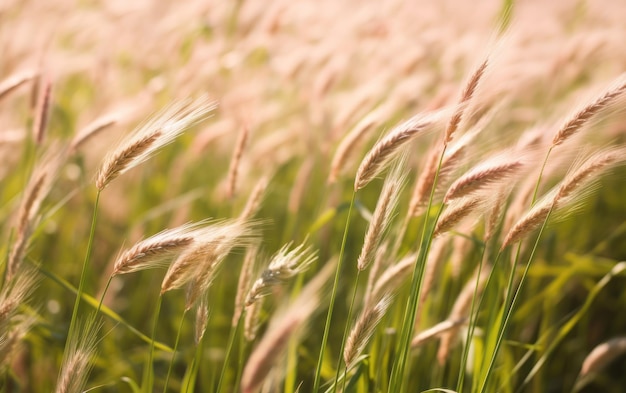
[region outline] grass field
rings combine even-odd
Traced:
[[[42,1],[4,0],[0,8],[0,392],[482,392],[623,392],[626,387],[626,202],[626,45],[626,3],[616,0],[580,1],[335,1]]]

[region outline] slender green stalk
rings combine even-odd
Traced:
[[[297,337],[290,337],[287,350],[287,359],[286,368],[287,372],[285,378],[283,391],[286,393],[290,393],[296,391],[297,373],[291,371],[297,370],[299,341]],[[304,280],[304,275],[298,275],[295,284],[291,293],[291,297],[290,301],[294,301],[301,291]]]
[[[234,328],[231,328],[224,361],[217,388],[216,392],[221,393],[222,386],[229,363],[237,333],[241,324],[242,318],[243,313],[241,313],[237,323]]]
[[[550,217],[552,211],[553,205],[547,215],[541,227],[538,235],[536,239],[522,275],[516,289],[514,294],[510,297],[513,284],[511,279],[515,276],[516,264],[513,266],[509,281],[509,288],[507,291],[507,297],[503,306],[507,308],[504,318],[503,318],[498,331],[498,336],[496,342],[485,377],[479,390],[481,393],[485,392],[489,377],[494,367],[495,361],[504,337],[505,332],[520,292],[527,276],[542,234]],[[521,247],[518,246],[517,254],[515,261],[518,259]],[[507,307],[510,301],[511,305]]]
[[[469,356],[470,343],[474,333],[477,316],[474,316],[474,312],[476,305],[476,299],[479,289],[479,284],[486,251],[486,247],[483,248],[476,278],[476,282],[473,295],[469,314],[467,336],[466,335],[465,347],[462,353],[462,357],[460,365],[459,375],[457,381],[456,392],[461,393],[463,389],[464,378],[466,369],[465,365]],[[488,278],[488,281],[491,277],[491,273]]]
[[[190,366],[191,370],[184,386],[185,393],[189,393],[190,391],[194,391],[199,364],[201,360],[204,346],[204,335],[200,341],[197,345],[195,355]]]
[[[349,308],[345,326],[342,340],[339,353],[339,359],[338,361],[335,379],[335,386],[332,392],[335,392],[339,381],[339,377],[342,363],[343,363],[343,354],[345,347],[346,340],[350,330],[353,308],[355,301],[356,295],[358,288],[359,279],[361,270],[357,268],[357,273],[354,287]],[[347,375],[348,370],[346,365],[345,375],[343,379],[342,387],[341,391],[344,392],[346,383]]]
[[[423,278],[427,258],[433,238],[434,229],[443,209],[443,205],[439,208],[434,219],[429,227],[429,216],[432,208],[434,196],[441,167],[446,148],[445,145],[440,156],[432,187],[426,212],[424,218],[424,222],[420,242],[420,248],[413,272],[409,297],[403,318],[401,334],[401,338],[399,344],[397,361],[393,365],[389,392],[401,392],[402,390],[404,371],[406,366],[412,333],[414,328]]]
[[[154,315],[151,337],[151,341],[150,345],[148,362],[147,362],[142,384],[142,392],[151,392],[154,382],[154,373],[153,364],[154,352],[154,348],[156,329],[158,322],[162,300],[163,296],[159,294]]]
[[[239,334],[240,339],[240,343],[239,347],[240,349],[239,354],[239,358],[237,372],[235,380],[235,384],[233,392],[239,392],[240,390],[241,377],[243,373],[244,365],[245,367],[244,357],[246,350],[246,341],[243,335]]]
[[[96,317],[100,312],[101,308],[103,304],[104,299],[112,281],[113,276],[110,276],[100,298],[98,306],[96,312]]]
[[[68,353],[71,338],[74,337],[80,302],[83,294],[87,274],[87,270],[93,247],[93,241],[94,241],[97,218],[98,206],[101,192],[99,189],[97,192],[93,210],[92,220],[89,238],[86,252],[82,267],[80,279],[77,293],[69,329],[63,354],[64,354],[64,358]]]
[[[174,347],[174,352],[172,353],[172,357],[170,361],[166,378],[163,391],[165,393],[167,390],[168,385],[176,355],[179,342],[182,329],[187,311],[187,309],[185,309],[182,315],[177,334]]]
[[[314,383],[312,392],[315,393],[319,390],[322,365],[324,354],[328,339],[330,329],[330,325],[336,297],[339,282],[339,278],[344,257],[345,247],[347,240],[347,236],[349,229],[350,219],[355,200],[356,192],[353,192],[346,220],[338,262],[335,274],[329,307],[327,314],[321,347],[316,369]]]

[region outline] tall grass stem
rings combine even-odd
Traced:
[[[320,351],[315,374],[312,393],[317,393],[319,389],[321,373],[325,350],[327,343],[330,330],[330,326],[339,283],[339,278],[343,262],[346,242],[350,224],[351,213],[353,208],[356,195],[356,190],[352,194],[351,202],[349,207],[340,250],[339,259],[337,265],[332,289],[331,293],[331,297],[323,334],[322,342],[320,347]]]

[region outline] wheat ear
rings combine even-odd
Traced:
[[[480,204],[482,199],[469,197],[468,198],[456,199],[448,206],[437,222],[433,235],[435,237],[439,236],[455,227],[458,223],[473,213]]]
[[[402,282],[408,278],[417,258],[416,254],[412,254],[407,256],[395,264],[389,267],[383,272],[375,283],[372,290],[370,298],[373,301],[378,300],[386,292],[393,288],[399,287]]]
[[[304,243],[288,251],[291,246],[291,242],[281,248],[272,259],[267,269],[262,272],[261,277],[254,282],[246,298],[245,305],[248,307],[260,298],[268,294],[270,289],[275,286],[284,284],[288,280],[294,276],[304,271],[316,260],[316,256],[310,247],[305,247]]]
[[[449,203],[450,200],[467,196],[496,183],[510,178],[521,170],[525,164],[520,160],[513,160],[503,161],[501,157],[494,158],[496,159],[486,161],[476,166],[458,179],[450,186],[444,198],[444,203]]]
[[[236,291],[234,310],[232,321],[232,327],[237,326],[242,313],[245,307],[245,299],[248,291],[252,283],[253,272],[258,253],[259,245],[253,245],[248,247],[241,270],[238,281],[237,292]]]
[[[207,302],[204,297],[199,303],[197,307],[196,314],[195,335],[194,337],[196,345],[198,345],[202,339],[206,331],[208,320],[209,314],[209,310]]]
[[[464,318],[457,321],[447,320],[443,321],[429,328],[422,331],[414,337],[411,343],[411,347],[415,348],[419,346],[433,338],[437,337],[453,329],[456,329],[466,322],[468,318]]]
[[[24,84],[37,76],[37,74],[33,72],[21,72],[10,76],[3,80],[0,84],[0,101],[7,96],[12,92],[17,89]]]
[[[242,156],[248,139],[249,133],[247,126],[242,129],[237,139],[231,160],[228,173],[228,197],[233,198],[235,194],[238,174],[239,167]]]
[[[570,119],[565,122],[557,132],[553,139],[553,147],[563,143],[578,131],[594,116],[616,100],[626,89],[626,83],[625,76],[621,76],[610,88],[592,102],[576,112]]]
[[[117,116],[110,114],[98,118],[93,121],[86,126],[80,131],[77,134],[73,139],[70,145],[70,149],[73,151],[79,150],[86,142],[101,132],[110,127],[116,124],[119,120]]]
[[[87,381],[92,364],[91,359],[95,352],[96,348],[97,334],[101,327],[97,325],[94,327],[94,322],[87,321],[82,330],[78,329],[79,334],[78,337],[70,337],[71,342],[68,349],[68,353],[64,357],[64,361],[56,388],[56,393],[65,393],[82,392]],[[89,318],[96,318],[93,315]]]
[[[421,171],[414,188],[410,201],[408,215],[413,217],[418,215],[421,208],[424,204],[431,192],[435,179],[441,153],[439,146],[430,149],[426,159],[424,167]]]
[[[388,242],[383,242],[378,248],[373,262],[368,275],[368,280],[366,285],[364,302],[363,300],[364,307],[368,307],[373,302],[372,296],[374,287],[376,280],[379,276],[385,264],[386,257],[389,247]]]
[[[462,119],[463,114],[468,102],[471,100],[487,68],[489,59],[487,57],[474,72],[465,85],[459,101],[460,104],[452,116],[445,131],[444,144],[448,144],[452,139],[453,135],[456,131]]]
[[[239,220],[245,221],[251,219],[258,211],[262,203],[263,197],[268,185],[268,181],[267,177],[262,177],[257,183],[251,193],[242,211],[239,216]]]
[[[616,337],[597,346],[590,352],[584,360],[582,366],[579,376],[579,378],[602,369],[617,357],[626,352],[626,337]]]
[[[41,145],[43,142],[48,122],[50,110],[49,111],[51,100],[52,83],[48,75],[44,79],[43,86],[39,94],[37,106],[36,105],[35,119],[33,123],[33,134],[36,144]]]
[[[46,152],[41,159],[42,164],[35,168],[27,186],[18,212],[16,240],[10,252],[7,264],[7,280],[11,279],[17,271],[23,260],[27,249],[31,234],[36,224],[37,217],[40,212],[41,204],[48,194],[50,190],[55,177],[58,173],[59,169],[64,161],[65,155],[64,151],[57,152]]]
[[[328,183],[331,184],[336,181],[351,152],[353,152],[358,142],[364,138],[370,130],[374,129],[380,122],[384,112],[380,108],[371,112],[358,122],[348,133],[339,144],[332,159],[328,179]]]
[[[364,187],[376,176],[381,172],[390,161],[392,157],[396,154],[410,141],[419,134],[433,125],[441,116],[442,111],[433,113],[417,115],[392,129],[389,133],[373,146],[362,161],[357,171],[354,186],[355,191]]]
[[[403,158],[390,174],[384,184],[375,209],[367,230],[363,246],[357,261],[357,268],[362,271],[367,268],[373,259],[376,250],[379,246],[383,236],[390,224],[393,212],[397,204],[405,178],[401,173],[403,164],[405,160]]]
[[[555,200],[563,200],[570,197],[590,182],[598,178],[599,173],[619,162],[625,160],[626,149],[622,148],[611,148],[600,151],[593,155],[582,164],[578,168],[567,175],[558,189]]]
[[[123,274],[134,272],[149,268],[154,268],[159,267],[166,263],[184,250],[194,242],[195,236],[194,231],[197,231],[200,225],[206,225],[207,222],[187,224],[180,227],[163,231],[137,243],[132,247],[121,254],[115,261],[112,275]]]
[[[525,215],[523,215],[509,231],[506,236],[501,246],[501,250],[511,244],[515,243],[520,240],[528,234],[541,226],[548,217],[553,208],[553,198],[544,198],[532,207]]]
[[[131,134],[114,150],[105,157],[96,177],[96,187],[101,191],[113,180],[123,173],[147,160],[161,148],[167,145],[183,133],[185,129],[202,120],[214,109],[215,104],[205,99],[200,99],[196,101],[184,101],[168,108],[155,118]]]
[[[189,309],[199,294],[206,290],[211,283],[221,263],[234,247],[245,245],[249,244],[254,238],[254,228],[259,223],[254,221],[226,220],[206,227],[196,231],[194,244],[182,253],[177,258],[170,266],[162,282],[161,293],[179,288],[186,284],[191,283],[187,293],[187,309]]]
[[[562,180],[553,190],[548,193],[538,202],[521,218],[516,223],[509,231],[502,244],[501,249],[522,239],[525,235],[538,228],[548,217],[553,210],[560,209],[564,206],[572,203],[583,194],[594,189],[588,185],[599,178],[602,172],[622,162],[626,159],[624,148],[610,148],[599,151],[586,160]]]
[[[375,330],[382,318],[386,313],[392,302],[392,296],[388,295],[384,295],[373,307],[368,307],[362,312],[347,338],[343,355],[347,370],[350,369],[368,344]]]

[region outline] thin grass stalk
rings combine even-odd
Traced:
[[[527,262],[519,283],[511,300],[510,298],[511,290],[513,286],[513,281],[515,274],[515,270],[520,253],[521,245],[519,242],[514,265],[513,265],[507,286],[508,287],[507,296],[504,303],[504,307],[506,307],[510,300],[511,303],[506,310],[505,316],[502,320],[498,330],[498,335],[492,356],[483,381],[478,392],[484,393],[500,347],[511,315],[528,272],[535,253],[538,247],[539,241],[548,221],[552,211],[552,207],[540,229]]]
[[[296,392],[297,372],[293,372],[293,370],[297,370],[299,340],[295,337],[291,337],[287,345],[286,354],[286,370],[291,371],[286,373],[284,380],[283,388],[284,392]],[[290,302],[295,300],[301,292],[304,281],[304,277],[301,273],[296,279],[292,290],[291,291]]]
[[[482,270],[486,253],[486,246],[482,248],[481,263],[479,263],[474,291],[468,317],[468,326],[466,339],[465,343],[466,343],[462,353],[459,375],[457,381],[456,392],[462,393],[464,380],[466,367],[465,367],[469,354],[470,343],[473,336],[476,325],[476,321],[478,315],[474,316],[475,309],[477,309],[476,300],[478,294]],[[484,287],[483,291],[485,290],[492,276],[490,272]]]
[[[199,365],[201,360],[204,347],[204,340],[205,336],[203,336],[200,341],[197,345],[196,350],[194,357],[192,361],[190,375],[185,386],[185,393],[188,393],[195,390],[195,386]]]
[[[339,382],[339,379],[342,363],[344,363],[343,359],[343,355],[346,343],[347,338],[350,332],[350,330],[352,315],[353,310],[358,287],[361,269],[357,269],[357,273],[356,277],[353,291],[344,329],[339,352],[339,356],[335,378],[334,383],[333,393],[336,392],[336,389]],[[343,379],[341,392],[345,392],[345,387],[347,376],[348,368],[347,370],[348,365],[346,365],[345,375]]]
[[[80,302],[83,294],[87,274],[87,270],[93,247],[93,242],[95,235],[95,231],[97,219],[98,206],[101,192],[99,189],[96,194],[96,199],[94,204],[92,220],[89,238],[86,252],[82,268],[80,279],[73,310],[69,329],[63,354],[66,356],[68,352],[70,343],[69,339],[75,334],[76,324]]]
[[[149,357],[145,367],[144,374],[142,382],[142,392],[148,393],[153,391],[154,377],[153,361],[154,357],[154,347],[156,330],[157,326],[163,297],[162,294],[159,294],[155,311],[153,322],[151,337],[151,341],[149,351]]]
[[[330,329],[330,325],[339,282],[339,277],[344,257],[345,248],[349,226],[351,214],[354,204],[356,192],[353,192],[344,229],[344,232],[334,279],[329,307],[327,314],[323,336],[315,374],[313,388],[312,392],[317,393],[319,389],[323,359],[325,350],[327,343]]]
[[[112,281],[113,277],[114,276],[109,276],[109,278],[107,282],[100,298],[96,312],[96,317],[100,312],[101,308],[103,304],[104,299]]]
[[[240,386],[244,368],[245,366],[245,360],[244,356],[247,348],[248,343],[245,338],[243,334],[239,334],[240,341],[239,349],[240,347],[239,354],[239,359],[236,372],[235,384],[233,392],[240,392]]]
[[[389,392],[402,392],[403,378],[410,346],[412,333],[414,328],[422,284],[422,280],[429,250],[433,239],[433,235],[435,227],[443,209],[443,205],[439,208],[430,228],[428,219],[432,206],[439,175],[446,149],[446,145],[444,145],[439,160],[425,215],[424,216],[424,222],[421,236],[419,253],[413,271],[409,298],[403,318],[400,343],[397,360],[392,367],[392,373],[389,388]]]
[[[218,382],[216,393],[221,393],[223,383],[225,376],[230,360],[231,355],[235,340],[243,319],[242,316],[244,315],[242,311],[240,314],[236,324],[230,330],[229,337],[226,349],[224,361],[223,365]]]
[[[176,355],[178,346],[180,339],[181,333],[185,318],[188,309],[185,308],[183,312],[176,336],[175,343],[173,350],[172,357],[169,364],[168,369],[167,375],[164,384],[163,393],[166,393],[168,385]]]
[[[252,272],[258,251],[258,245],[255,245],[247,251],[240,274],[235,303],[235,309],[231,326],[224,362],[220,375],[216,392],[221,393],[221,389],[230,359],[232,353],[232,349],[243,319],[245,304],[245,297],[251,283]]]

